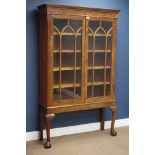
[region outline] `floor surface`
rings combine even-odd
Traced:
[[[109,135],[110,131],[109,129],[102,131],[98,131],[83,133],[65,136],[57,137],[52,138],[52,148],[48,149],[44,149],[43,144],[45,142],[35,141],[31,141],[27,142],[27,148],[26,146],[27,153],[25,154],[30,155],[128,155],[129,153],[129,135],[128,137],[129,128],[127,127],[122,127],[120,128],[116,128],[117,134],[117,136],[113,137]]]

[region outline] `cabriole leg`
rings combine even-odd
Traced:
[[[104,130],[104,108],[101,108],[100,111],[100,130]]]
[[[114,129],[114,125],[116,117],[116,107],[111,107],[112,115],[111,129],[111,134],[112,136],[116,136],[117,134],[117,133]]]
[[[47,140],[45,144],[44,145],[45,148],[51,148],[50,134],[50,130],[51,122],[55,116],[54,114],[46,114],[45,119],[46,117],[46,128]]]
[[[40,141],[43,141],[43,113],[40,109],[39,114],[39,125],[40,137]]]

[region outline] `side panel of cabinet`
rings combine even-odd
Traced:
[[[49,64],[48,67],[48,98],[49,104],[50,106],[71,105],[78,104],[82,104],[84,100],[84,53],[85,31],[85,21],[84,17],[74,16],[56,15],[52,15],[49,20],[50,24],[49,25],[49,40],[48,44],[49,48],[48,59]]]
[[[87,102],[98,101],[114,99],[114,77],[115,65],[116,37],[116,19],[105,18],[101,17],[87,17],[86,20],[86,55],[85,60],[86,58],[85,77],[86,75],[85,81],[86,85],[85,90],[85,101]]]
[[[40,104],[46,106],[47,104],[47,94],[48,90],[47,81],[47,72],[48,74],[47,67],[47,51],[48,39],[47,34],[48,36],[47,23],[47,16],[44,14],[40,14],[39,19],[39,96]]]

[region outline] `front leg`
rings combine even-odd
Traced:
[[[39,118],[39,123],[40,137],[40,141],[43,141],[43,111],[42,113],[41,108],[39,112],[39,116],[40,120]]]
[[[114,125],[116,117],[116,107],[111,107],[112,115],[111,129],[111,134],[112,136],[116,136],[117,134],[117,133],[114,128]]]
[[[104,130],[104,108],[100,108],[100,130]]]
[[[46,128],[47,140],[45,144],[44,145],[45,148],[51,148],[50,135],[50,130],[51,122],[55,116],[55,114],[47,114],[45,115],[46,121]]]

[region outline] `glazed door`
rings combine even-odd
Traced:
[[[52,21],[53,24],[52,29],[52,51],[53,57],[52,55],[53,67],[52,71],[53,77],[52,96],[52,104],[56,105],[80,103],[84,100],[84,84],[83,86],[84,78],[84,44],[85,30],[85,26],[84,17],[64,16],[54,15]]]
[[[114,60],[115,55],[115,50],[113,47],[113,45],[115,41],[114,32],[115,34],[115,28],[112,20],[108,20],[103,18],[87,18],[86,21],[86,28],[87,26],[86,33],[86,47],[87,45],[86,54],[87,63],[86,72],[86,85],[85,91],[86,97],[86,101],[93,101],[91,100],[98,101],[103,99],[112,98],[113,94],[114,76],[114,62],[112,63],[112,59]]]

